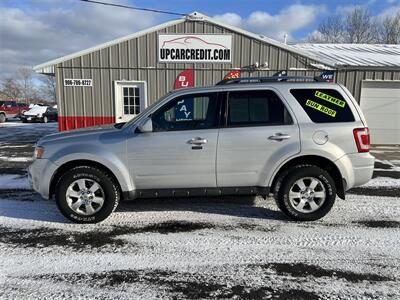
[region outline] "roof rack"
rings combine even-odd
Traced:
[[[224,79],[220,81],[215,85],[219,85],[234,84],[242,83],[242,81],[245,81],[246,83],[251,82],[256,82],[260,83],[267,82],[275,82],[296,81],[303,81],[322,82],[326,82],[326,80],[322,78],[317,76],[313,77],[303,76],[274,76],[270,77],[248,77],[232,78]]]

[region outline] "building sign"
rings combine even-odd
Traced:
[[[91,87],[92,85],[92,79],[64,79],[64,86],[76,86]]]
[[[194,85],[194,70],[192,69],[189,69],[182,71],[177,77],[174,84],[174,89],[185,88],[193,87]]]
[[[181,34],[177,35],[169,34],[160,34],[158,37],[158,61],[166,63],[170,62],[199,63],[229,63],[232,59],[232,35],[211,35],[206,34],[202,35]]]

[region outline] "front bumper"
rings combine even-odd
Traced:
[[[51,161],[47,159],[35,159],[28,169],[28,177],[31,187],[37,192],[45,199],[49,199],[50,184],[52,177],[56,170],[57,170],[58,166]]]
[[[28,122],[36,122],[41,120],[41,118],[36,116],[29,116],[23,115],[25,116],[21,116],[20,119],[23,120],[27,121]]]
[[[339,168],[341,172],[342,176],[346,181],[346,190],[350,189],[354,187],[362,185],[368,182],[372,177],[374,169],[375,157],[368,152],[366,153],[357,153],[349,154],[345,155],[335,162]]]

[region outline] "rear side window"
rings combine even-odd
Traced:
[[[228,92],[228,103],[227,126],[250,126],[273,125],[291,124],[292,120],[284,105],[278,96],[272,90],[260,90],[256,91],[250,91]]]
[[[354,117],[348,104],[341,94],[337,90],[331,89],[292,89],[290,92],[296,99],[303,108],[312,121],[316,123],[354,122]]]

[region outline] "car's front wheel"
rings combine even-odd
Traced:
[[[98,168],[90,166],[79,166],[71,169],[62,175],[58,181],[55,194],[57,206],[65,217],[77,223],[96,223],[104,220],[113,212],[119,203],[120,193],[118,185],[109,174]]]
[[[44,123],[48,123],[48,117],[47,116],[43,116],[42,121]]]
[[[287,175],[282,178],[276,193],[275,198],[278,206],[286,215],[295,220],[304,221],[311,221],[319,219],[325,216],[331,209],[335,201],[336,195],[336,190],[334,181],[330,175],[325,170],[313,165],[300,165],[294,167],[286,173]]]
[[[0,113],[0,123],[4,123],[6,120],[6,115],[4,113]]]

